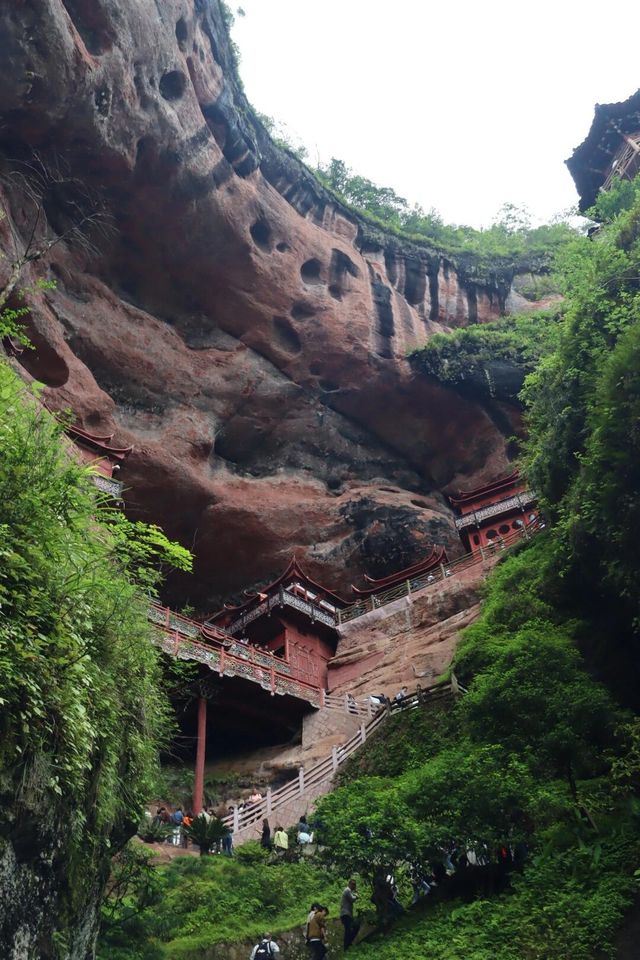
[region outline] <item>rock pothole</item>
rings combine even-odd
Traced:
[[[159,89],[163,98],[168,101],[175,101],[181,98],[186,90],[187,82],[187,77],[182,71],[176,70],[165,72],[159,81]]]

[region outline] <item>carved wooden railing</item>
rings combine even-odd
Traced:
[[[272,694],[293,696],[306,701],[316,708],[323,705],[324,691],[319,687],[309,682],[288,662],[256,647],[240,643],[231,636],[218,628],[197,622],[156,604],[151,604],[148,610],[148,617],[156,628],[157,642],[166,652],[177,658],[199,662],[222,676],[231,677],[237,676],[257,683]]]
[[[624,142],[619,148],[612,162],[610,172],[599,190],[604,191],[609,190],[616,179],[633,179],[638,170],[640,163],[640,133],[636,133],[624,137]]]
[[[319,604],[299,596],[282,587],[277,592],[255,607],[251,609],[227,626],[226,631],[232,635],[242,631],[249,623],[276,607],[289,606],[306,614],[311,619],[325,624],[334,628],[337,621],[337,616],[321,608]]]
[[[455,521],[456,528],[459,530],[475,525],[493,516],[496,516],[511,510],[519,509],[523,511],[531,504],[536,502],[538,498],[537,494],[533,491],[529,490],[518,494],[510,498],[486,506],[456,518]]]

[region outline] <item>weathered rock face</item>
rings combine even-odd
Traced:
[[[0,55],[4,66],[0,97],[0,145],[7,167],[37,151],[46,163],[62,162],[106,201],[114,227],[95,255],[61,242],[24,279],[51,274],[58,288],[33,294],[30,333],[37,348],[22,355],[24,369],[47,384],[46,400],[56,408],[73,408],[83,426],[95,432],[116,430],[116,440],[136,446],[122,473],[130,510],[196,549],[199,590],[190,597],[202,606],[279,571],[296,547],[311,571],[335,587],[367,566],[375,575],[412,561],[435,541],[459,550],[459,542],[441,489],[494,476],[505,467],[504,435],[518,428],[515,411],[497,423],[480,405],[411,374],[406,352],[438,330],[493,319],[503,312],[511,281],[508,273],[478,277],[437,254],[377,233],[339,205],[294,158],[275,147],[252,114],[235,80],[219,0],[20,0],[0,10]],[[31,227],[21,191],[10,187],[2,205],[22,237]],[[49,230],[60,229],[60,205],[53,195],[44,207]]]

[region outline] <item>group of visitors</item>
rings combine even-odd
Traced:
[[[327,953],[327,920],[329,913],[328,907],[318,902],[313,902],[308,913],[303,929],[304,938],[310,952],[310,960],[324,960]],[[360,923],[354,917],[354,904],[358,897],[356,881],[351,878],[343,891],[340,906],[340,919],[343,926],[343,946],[345,951],[352,945],[360,928]],[[277,957],[280,951],[278,945],[273,940],[271,935],[266,933],[254,947],[250,956],[250,960],[266,960]]]
[[[193,817],[191,811],[184,813],[179,805],[173,812],[169,812],[166,807],[161,805],[154,816],[147,810],[144,817],[156,827],[163,826],[170,829],[166,842],[172,845],[177,846],[187,847],[188,839],[183,827],[190,827],[193,822]]]
[[[263,848],[268,850],[272,850],[279,856],[283,856],[289,850],[289,834],[281,825],[277,825],[272,837],[269,821],[266,817],[263,821],[260,843]],[[313,842],[314,836],[313,832],[304,814],[298,822],[296,829],[296,838],[299,845],[304,846]]]
[[[252,792],[246,800],[242,799],[235,805],[229,805],[227,808],[226,815],[233,815],[236,809],[239,815],[250,810],[256,806],[263,800],[263,796],[258,788],[254,785]]]

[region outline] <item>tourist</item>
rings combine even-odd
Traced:
[[[388,874],[386,878],[389,891],[389,908],[393,917],[397,917],[405,912],[403,907],[399,900],[399,891],[393,874]]]
[[[263,798],[259,790],[254,785],[253,792],[249,797],[249,803],[252,804],[259,803]]]
[[[183,827],[191,827],[193,820],[192,814],[189,810],[183,817]],[[188,846],[189,839],[187,834],[183,828],[182,833],[182,845],[185,850]]]
[[[358,710],[357,709],[357,704],[356,700],[350,692],[347,696],[347,704],[348,712],[352,714],[357,714]]]
[[[351,946],[358,932],[360,924],[354,920],[353,911],[353,905],[358,896],[356,888],[356,880],[350,879],[342,894],[340,909],[340,919],[344,928],[344,941],[343,946],[345,951]]]
[[[311,905],[310,910],[307,916],[305,923],[303,927],[303,934],[307,945],[309,941],[308,932],[309,924],[314,914],[317,910],[321,908],[321,904],[317,902],[313,902]]]
[[[181,829],[184,817],[181,809],[179,806],[170,817],[170,821],[173,826],[172,839],[173,846],[179,846],[181,841]]]
[[[273,839],[273,847],[278,855],[283,855],[288,849],[289,843],[288,834],[283,830],[282,826],[277,826]]]
[[[431,886],[425,877],[421,866],[413,865],[410,870],[410,875],[413,891],[413,897],[411,905],[414,906],[423,897],[428,895],[431,890]]]
[[[307,822],[306,816],[302,815],[297,827],[297,834],[298,844],[305,845],[313,841],[313,835]]]
[[[271,934],[266,933],[254,947],[250,956],[250,960],[269,960],[269,958],[274,958],[278,956],[280,951],[276,942],[272,940]]]
[[[225,835],[222,840],[222,852],[224,856],[233,857],[233,831],[228,827],[228,831]]]
[[[272,845],[271,838],[271,831],[268,819],[266,817],[263,821],[262,832],[260,843],[263,848],[267,850],[271,850]]]
[[[313,960],[323,960],[327,953],[326,942],[326,918],[328,914],[328,908],[320,905],[309,921],[308,926],[308,942]]]
[[[396,694],[394,699],[396,703],[401,704],[406,697],[408,693],[408,688],[405,686],[403,686],[400,691]]]

